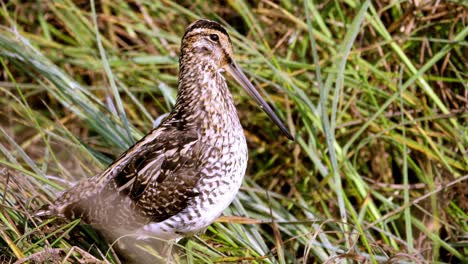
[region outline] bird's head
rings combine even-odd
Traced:
[[[206,67],[205,71],[213,70],[219,72],[227,71],[243,88],[256,102],[260,107],[281,130],[290,139],[294,139],[289,131],[271,108],[264,100],[236,62],[235,63],[231,40],[226,30],[219,23],[205,19],[201,19],[194,22],[188,26],[182,39],[181,50],[181,66],[186,65],[202,67]]]
[[[213,21],[204,19],[200,19],[188,26],[182,39],[182,57],[189,55],[194,59],[201,64],[207,64],[217,70],[222,70],[233,61],[233,50],[230,38],[226,30],[219,24]]]

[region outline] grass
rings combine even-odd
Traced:
[[[329,1],[319,4],[309,1],[228,1],[224,3],[157,1],[3,1],[0,10],[0,199],[0,260],[5,263],[43,262],[86,263],[98,259],[108,263],[120,263],[115,255],[93,231],[77,221],[65,222],[54,218],[41,223],[30,214],[78,181],[99,172],[123,151],[149,131],[158,117],[170,111],[176,96],[179,44],[185,27],[195,19],[204,17],[220,21],[229,29],[238,61],[294,133],[297,141],[289,142],[241,90],[231,81],[233,94],[249,145],[249,168],[242,190],[225,214],[203,234],[182,240],[177,247],[182,248],[179,258],[184,263],[246,262],[261,263],[396,263],[458,263],[468,261],[466,241],[468,204],[466,194],[468,171],[466,149],[468,138],[466,126],[467,112],[467,5],[456,1],[345,1]]]

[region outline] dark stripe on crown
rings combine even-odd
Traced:
[[[195,29],[202,28],[204,28],[216,30],[224,34],[229,37],[229,36],[227,32],[219,23],[209,20],[205,19],[200,19],[193,23],[187,28],[183,37],[184,38],[187,34]]]

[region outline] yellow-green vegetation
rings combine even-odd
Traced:
[[[96,174],[127,148],[152,128],[154,120],[171,109],[176,96],[179,46],[185,27],[198,18],[204,17],[221,22],[229,29],[238,61],[296,136],[296,142],[289,142],[247,96],[231,82],[234,96],[250,148],[249,168],[242,190],[221,221],[213,223],[204,234],[182,240],[177,246],[180,263],[242,262],[247,263],[458,263],[467,261],[468,249],[466,242],[468,201],[467,194],[467,103],[468,6],[462,1],[277,1],[193,1],[151,0],[75,1],[69,0],[17,1],[0,1],[0,263],[96,263],[97,259],[109,263],[119,263],[118,257],[92,229],[76,221],[68,222],[53,218],[44,222],[32,217],[33,212],[79,180]]]

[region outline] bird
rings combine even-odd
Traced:
[[[175,240],[198,233],[216,220],[234,199],[239,190],[246,172],[248,153],[245,135],[239,119],[235,105],[223,74],[227,71],[290,140],[294,138],[273,110],[264,100],[235,61],[231,39],[225,28],[215,21],[200,18],[188,26],[182,38],[179,61],[178,92],[174,108],[164,121],[117,158],[111,165],[101,173],[80,182],[66,191],[54,201],[38,211],[35,216],[49,216],[54,215],[72,219],[80,218],[84,222],[113,237],[127,234],[148,235],[167,240]]]

